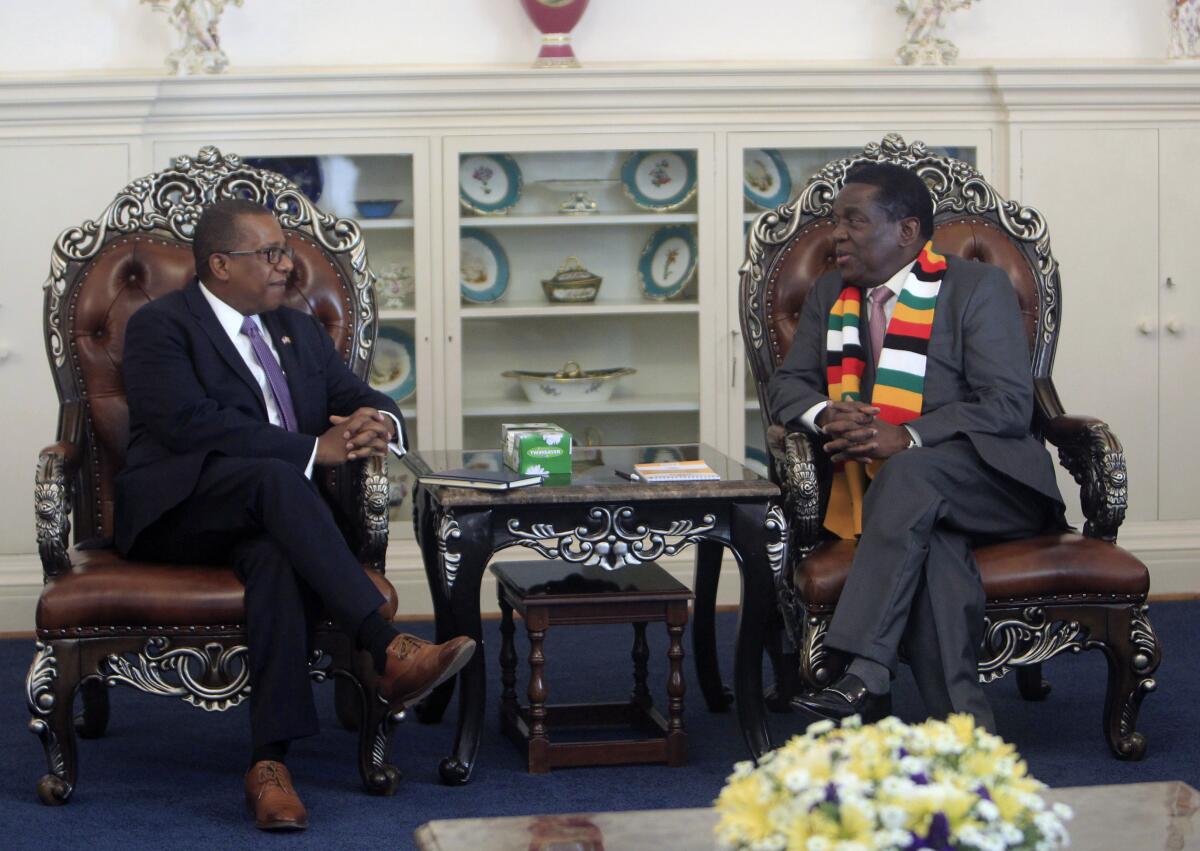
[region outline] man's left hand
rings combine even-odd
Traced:
[[[347,460],[386,455],[388,445],[392,440],[392,422],[387,416],[375,409],[363,407],[358,409],[346,417],[330,415],[331,424],[344,426],[342,437],[346,440]]]
[[[877,433],[874,439],[875,447],[866,455],[873,459],[886,459],[908,448],[913,444],[911,434],[904,426],[891,424],[877,418],[872,425]]]

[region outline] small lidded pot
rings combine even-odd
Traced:
[[[577,257],[570,255],[552,278],[542,280],[542,286],[547,299],[554,303],[576,303],[593,302],[596,298],[603,279],[584,268]]]

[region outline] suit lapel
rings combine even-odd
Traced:
[[[229,368],[245,383],[260,406],[264,420],[267,416],[267,411],[261,388],[255,380],[248,367],[226,332],[220,324],[200,289],[198,281],[194,280],[184,288],[184,300],[217,351],[226,362]]]

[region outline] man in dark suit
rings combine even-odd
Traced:
[[[774,420],[821,436],[832,462],[842,466],[844,506],[832,498],[826,526],[836,511],[844,512],[844,536],[859,535],[855,557],[826,636],[826,645],[850,656],[846,674],[822,691],[797,697],[793,704],[812,717],[838,719],[857,713],[870,722],[890,711],[890,680],[901,644],[905,644],[917,684],[931,716],[970,712],[982,726],[994,730],[994,718],[978,681],[977,656],[982,639],[985,596],[971,547],[980,541],[1024,537],[1062,523],[1063,507],[1047,452],[1029,431],[1034,401],[1027,342],[1012,284],[1001,269],[932,252],[933,214],[930,193],[916,173],[895,164],[869,164],[851,170],[833,208],[836,270],[819,279],[805,301],[792,347],[768,388]],[[865,498],[852,483],[860,461],[866,466]]]
[[[438,646],[399,632],[378,611],[386,602],[350,550],[312,478],[313,469],[405,449],[402,415],[392,399],[366,385],[345,366],[326,331],[309,315],[281,306],[293,256],[278,222],[267,209],[246,201],[228,200],[205,209],[195,228],[193,251],[199,279],[138,309],[127,325],[123,371],[131,422],[126,464],[117,478],[116,543],[121,552],[138,559],[199,563],[230,561],[244,585],[251,693],[252,758],[244,785],[258,828],[301,829],[308,820],[284,763],[289,741],[318,731],[308,672],[308,646],[312,628],[325,611],[360,647],[371,653],[380,676],[378,691],[394,710],[410,705],[466,665],[475,641],[461,636]]]

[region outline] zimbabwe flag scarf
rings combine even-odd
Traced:
[[[919,416],[922,408],[927,351],[938,293],[947,268],[946,258],[933,252],[932,242],[927,242],[909,271],[886,331],[876,371],[870,403],[880,409],[878,418],[894,425],[900,425]],[[835,401],[861,401],[862,379],[865,369],[865,356],[858,331],[866,324],[862,305],[863,290],[848,285],[839,295],[830,313],[827,334],[827,379],[829,398]],[[860,462],[848,461],[837,465],[824,524],[827,529],[842,538],[853,538],[862,532],[862,504],[867,478],[874,476],[883,461]]]

